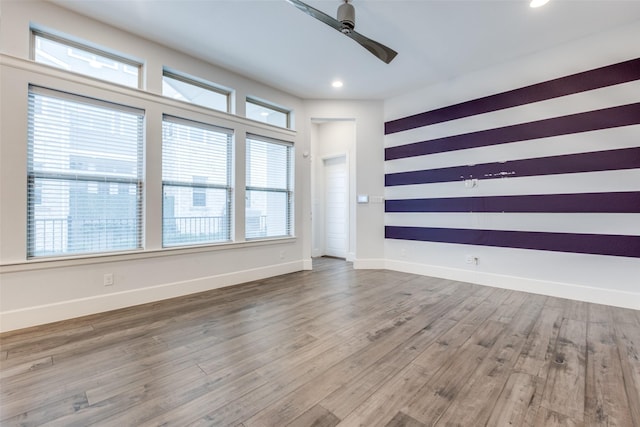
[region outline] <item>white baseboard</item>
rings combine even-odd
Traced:
[[[393,260],[385,260],[385,269],[435,277],[488,286],[569,299],[633,309],[640,310],[640,293],[634,293],[610,289],[597,288],[573,284],[530,279],[469,270],[465,270]]]
[[[9,311],[0,313],[0,332],[4,332],[132,306],[224,287],[303,270],[311,270],[312,259],[305,259],[292,262],[179,282],[169,283],[151,287],[120,292]],[[513,290],[640,310],[640,293],[633,293],[608,289],[595,288],[572,284],[537,280],[468,270],[463,270],[401,261],[377,259],[354,260],[354,269],[385,269],[441,278]]]
[[[107,294],[14,310],[0,313],[0,332],[5,332],[108,311],[162,300],[224,287],[303,270],[312,263],[310,259],[274,265],[178,282],[168,283],[150,287]]]

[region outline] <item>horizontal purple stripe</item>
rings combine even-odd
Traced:
[[[640,79],[640,58],[631,60],[571,75],[548,81],[468,101],[387,122],[385,124],[385,134],[390,134],[442,122],[531,103],[623,83]]]
[[[433,198],[389,200],[385,200],[385,212],[392,213],[425,212],[489,212],[576,213],[640,213],[640,192],[611,192],[607,193],[590,193],[499,196],[446,198]]]
[[[512,177],[521,177],[573,173],[640,168],[640,147],[565,155],[472,165],[386,174],[385,179],[385,186],[391,186],[432,183],[458,181],[466,179],[490,179]]]
[[[438,228],[407,227],[385,226],[385,238],[392,239],[433,242],[527,249],[551,251],[629,257],[640,258],[640,236],[561,233],[513,231],[462,229]]]
[[[597,130],[639,124],[640,120],[640,102],[626,105],[591,111],[492,129],[445,137],[398,146],[385,148],[385,160],[389,160],[480,147],[502,144],[507,143]]]

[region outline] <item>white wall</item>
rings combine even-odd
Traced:
[[[244,98],[249,95],[286,106],[304,116],[303,105],[300,99],[215,66],[70,12],[46,2],[30,1],[26,2],[3,2],[0,26],[0,201],[0,332],[195,292],[304,269],[311,267],[309,206],[308,193],[310,177],[308,162],[301,154],[310,149],[304,123],[299,124],[295,132],[244,119]],[[50,260],[26,259],[26,191],[27,93],[29,83],[141,108],[146,111],[145,250],[107,256],[90,256]],[[164,113],[220,125],[235,129],[236,161],[234,173],[235,243],[186,249],[163,249],[161,243],[162,194],[160,164],[161,119]],[[295,237],[272,241],[244,242],[244,136],[246,131],[295,142]],[[144,90],[126,88],[34,63],[29,58],[30,23],[61,32],[143,61],[146,78]],[[161,97],[161,76],[164,65],[234,89],[237,115],[220,113]],[[112,286],[103,287],[103,276],[112,272],[116,283]]]
[[[387,239],[385,243],[386,266],[391,269],[607,304],[640,309],[640,258],[609,256]],[[392,120],[564,76],[640,57],[640,44],[631,41],[640,39],[640,26],[633,25],[578,41],[437,85],[423,88],[385,101],[385,121]],[[386,223],[395,225],[418,224],[422,227],[515,229],[640,236],[640,214],[518,214],[430,213],[426,214],[386,214]],[[387,187],[387,198],[463,197],[467,195],[560,193],[640,190],[640,170],[635,170],[524,178],[484,181],[475,189],[466,189],[461,183],[439,183],[419,186]],[[453,151],[407,160],[386,162],[387,173],[400,171],[411,163],[411,168],[426,169],[498,161],[508,158],[529,158],[567,153],[639,146],[637,126],[601,134],[595,133],[499,145],[491,147]],[[491,122],[504,119],[512,123],[527,122],[537,115],[555,116],[595,108],[591,105],[619,105],[640,101],[638,82],[544,102],[530,107],[516,107],[502,111],[392,134],[385,137],[385,146],[389,147],[449,135],[469,132],[471,128],[502,126]],[[467,254],[479,258],[478,265],[465,263]]]
[[[379,101],[355,101],[305,100],[306,120],[352,120],[355,124],[355,149],[351,149],[349,160],[350,187],[350,228],[349,259],[354,261],[354,268],[384,268],[384,231],[383,226],[384,206],[381,199],[378,203],[356,204],[356,194],[382,197],[384,190],[383,161],[384,157],[383,146],[383,103]],[[303,138],[311,138],[311,130]],[[316,133],[315,138],[319,139]]]

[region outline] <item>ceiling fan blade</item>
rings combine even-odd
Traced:
[[[366,37],[354,31],[344,34],[346,35],[358,43],[374,55],[387,64],[389,64],[395,57],[397,55],[396,51],[388,47]]]
[[[341,32],[342,25],[339,21],[323,12],[312,7],[298,0],[287,0],[288,2],[296,7],[303,12],[313,17],[337,30]]]
[[[388,64],[395,58],[397,52],[390,48],[353,31],[353,26],[347,28],[339,21],[321,11],[310,6],[299,0],[286,0],[303,12],[335,29],[349,37],[358,43],[374,55],[384,62]]]

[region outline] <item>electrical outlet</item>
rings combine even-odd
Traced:
[[[285,251],[280,251],[280,259],[283,260],[285,259],[285,255],[286,255]]]
[[[103,275],[103,282],[104,286],[112,286],[114,283],[114,278],[112,273],[108,273]]]

